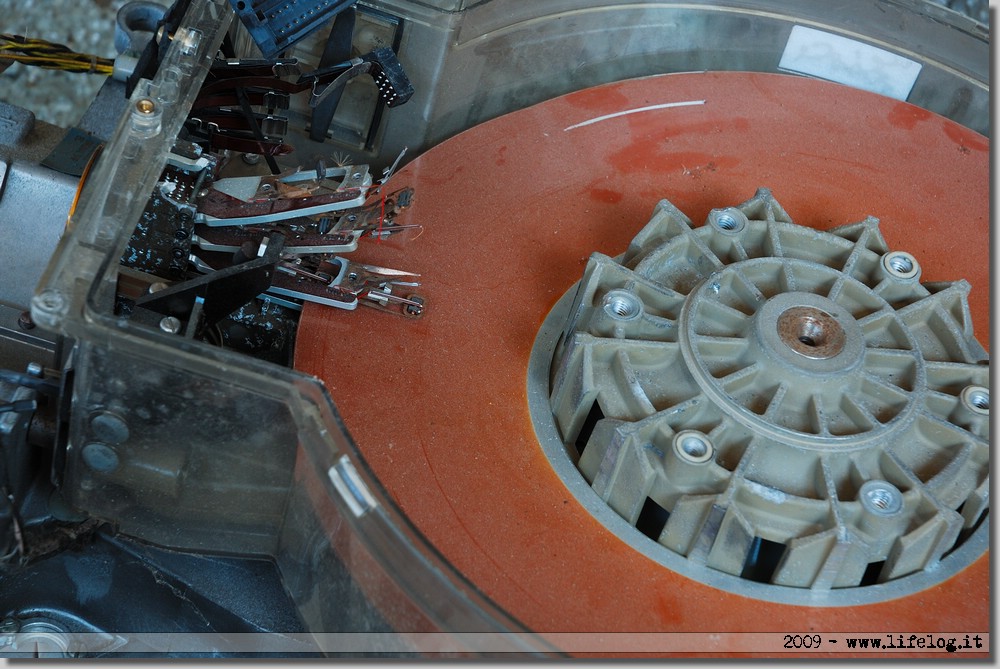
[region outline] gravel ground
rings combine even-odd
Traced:
[[[117,55],[114,46],[114,29],[117,10],[129,0],[0,0],[0,31],[36,37],[63,44],[77,51],[102,57],[113,57]],[[88,106],[105,78],[99,75],[60,72],[15,63],[0,75],[0,99],[9,101],[33,111],[39,119],[65,127],[73,125]],[[160,4],[170,4],[166,0]]]

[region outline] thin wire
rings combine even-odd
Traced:
[[[78,205],[79,199],[86,181],[91,171],[103,149],[104,144],[99,144],[90,157],[82,173],[68,213],[65,229],[67,231],[72,228],[72,218]]]
[[[0,33],[0,63],[7,60],[45,68],[71,72],[111,75],[114,69],[114,61],[91,54],[78,53],[64,45],[40,39]]]

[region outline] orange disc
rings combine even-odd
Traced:
[[[989,584],[987,555],[942,584],[899,599],[850,607],[807,607],[754,600],[692,581],[639,554],[590,516],[557,477],[536,440],[525,395],[528,360],[539,327],[552,306],[580,277],[592,251],[617,256],[649,219],[658,200],[667,198],[699,225],[712,208],[739,204],[767,186],[796,223],[822,230],[876,216],[890,248],[910,252],[922,263],[922,281],[968,280],[975,333],[984,346],[989,341],[989,144],[985,138],[955,123],[906,103],[829,83],[794,76],[729,72],[676,74],[620,82],[570,94],[477,126],[422,154],[393,177],[393,189],[409,184],[416,192],[404,222],[422,224],[426,231],[408,244],[370,242],[356,253],[357,260],[421,273],[427,308],[421,319],[407,320],[362,307],[352,313],[309,305],[302,313],[295,366],[325,380],[353,439],[388,492],[435,547],[490,598],[533,630],[555,632],[987,632],[989,625]]]

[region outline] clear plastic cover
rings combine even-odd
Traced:
[[[63,486],[72,504],[115,525],[123,532],[174,549],[273,557],[308,629],[315,635],[347,632],[390,633],[387,649],[402,653],[427,651],[427,641],[408,633],[503,634],[493,646],[507,652],[547,652],[549,648],[494,606],[444,561],[407,521],[368,472],[320,381],[261,361],[128,322],[113,313],[120,257],[233,15],[226,0],[194,0],[154,80],[141,82],[85,189],[32,302],[32,314],[37,324],[77,341],[72,360],[74,410],[70,419]],[[351,651],[368,645],[329,643],[295,645],[294,650]],[[289,650],[288,646],[259,639],[237,643],[235,650]],[[203,641],[171,639],[171,651],[196,650]],[[143,642],[155,651],[158,644],[145,635]],[[448,652],[459,652],[468,645],[450,645]]]

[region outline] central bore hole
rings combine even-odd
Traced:
[[[821,321],[805,316],[799,324],[800,332],[798,337],[798,341],[803,344],[810,347],[818,347],[823,345],[826,340],[823,324]]]
[[[842,351],[846,343],[846,335],[842,327],[833,316],[815,307],[798,306],[787,309],[778,317],[777,328],[779,336],[783,343],[799,354],[814,359],[823,359],[833,357]]]
[[[623,299],[614,299],[610,304],[610,308],[616,315],[624,317],[631,314],[632,310],[630,303]]]
[[[628,320],[634,318],[641,312],[642,306],[638,299],[633,295],[623,290],[615,290],[606,295],[603,302],[605,312],[614,319],[619,320]]]
[[[979,409],[988,411],[990,408],[990,402],[988,394],[981,392],[975,392],[970,395],[970,400],[973,405],[974,406]]]
[[[717,217],[717,223],[719,227],[725,230],[735,230],[738,226],[738,221],[732,215],[724,214]]]
[[[871,504],[877,508],[882,510],[886,510],[890,507],[892,500],[891,495],[887,492],[883,490],[876,490],[869,493],[868,498]]]
[[[894,256],[889,261],[889,265],[897,272],[905,274],[910,272],[913,268],[913,264],[911,260],[904,256]]]
[[[707,444],[702,440],[696,437],[687,437],[681,441],[681,447],[685,453],[694,458],[702,458],[707,452]]]

